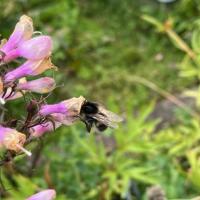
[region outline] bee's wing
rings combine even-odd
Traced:
[[[116,114],[108,110],[101,106],[99,106],[99,113],[101,113],[111,119],[113,120],[111,121],[118,122],[122,122],[123,120],[123,118]]]
[[[122,118],[116,114],[110,111],[105,109],[105,108],[100,106],[99,108],[99,112],[91,117],[93,117],[93,118],[109,127],[113,128],[117,128],[118,127],[117,123],[123,121],[123,118]]]

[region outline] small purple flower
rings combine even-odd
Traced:
[[[42,94],[47,93],[48,93],[54,89],[56,84],[55,85],[55,80],[52,78],[48,77],[45,77],[41,78],[34,80],[23,83],[19,83],[17,86],[17,89],[20,90],[26,90]]]
[[[50,58],[44,58],[46,59],[35,61],[28,60],[23,64],[17,68],[7,73],[4,78],[4,82],[7,83],[12,82],[20,78],[28,76],[33,76],[38,75],[49,69],[54,68],[56,67],[51,63],[51,62]]]
[[[17,23],[13,32],[6,43],[4,44],[0,50],[1,51],[2,51],[6,54],[10,51],[16,48],[21,43],[31,38],[33,33],[33,23],[31,18],[25,15],[23,15],[22,17],[21,15],[19,22]]]
[[[56,195],[56,191],[52,189],[46,189],[48,190],[44,190],[40,192],[35,194],[25,200],[51,200],[55,199]]]
[[[8,62],[13,60],[17,58],[18,57],[22,57],[31,60],[39,60],[44,58],[50,56],[52,48],[52,42],[51,37],[47,36],[39,36],[23,42],[19,44],[17,48],[10,51],[8,53],[4,52],[5,53],[4,62]]]
[[[46,105],[41,106],[41,108],[39,112],[40,115],[45,116],[52,114],[57,113],[65,114],[67,116],[74,117],[72,116],[76,117],[78,116],[82,105],[85,100],[85,98],[81,96],[77,98],[76,97],[66,100],[56,104]]]
[[[43,124],[37,125],[35,126],[30,129],[31,136],[34,137],[39,137],[43,136],[46,132],[50,132],[55,131],[53,130],[61,126],[61,123],[57,122],[55,122],[54,126],[52,122],[48,122]]]

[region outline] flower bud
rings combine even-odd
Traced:
[[[21,83],[17,85],[17,89],[19,90],[23,90],[30,91],[42,94],[51,92],[55,87],[56,83],[55,85],[55,80],[52,78],[48,77],[45,77],[31,81],[29,81],[25,83]]]
[[[27,107],[26,109],[29,114],[30,112],[32,116],[36,115],[38,111],[38,102],[35,100],[31,100],[27,106]]]
[[[10,51],[16,48],[20,43],[25,41],[31,38],[33,33],[33,23],[31,18],[25,15],[24,15],[22,16],[21,16],[19,21],[16,25],[14,30],[9,39],[2,47],[0,50],[4,52],[6,54]]]
[[[56,195],[56,191],[52,189],[46,189],[48,190],[44,190],[40,192],[35,194],[25,200],[51,200],[55,199]]]

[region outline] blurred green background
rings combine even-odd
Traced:
[[[151,187],[156,185],[160,186],[168,199],[191,199],[200,195],[200,134],[199,113],[200,97],[199,93],[200,73],[200,5],[199,0],[177,0],[170,3],[162,3],[156,0],[22,0],[0,0],[0,31],[2,38],[8,38],[21,14],[27,14],[33,18],[35,29],[52,36],[54,42],[53,61],[55,65],[59,67],[59,71],[54,73],[57,83],[64,86],[58,87],[48,100],[49,103],[54,102],[81,95],[89,99],[103,103],[109,109],[122,115],[126,120],[115,130],[107,130],[104,134],[87,133],[83,124],[79,123],[71,127],[63,127],[47,135],[44,139],[36,141],[30,148],[36,156],[36,160],[19,156],[16,160],[13,168],[4,167],[1,171],[3,185],[7,191],[7,196],[0,198],[11,200],[21,200],[41,189],[50,188],[56,188],[58,200],[127,200],[154,199],[157,194]],[[10,110],[9,115],[20,117],[24,111],[23,100],[17,100],[7,105]],[[48,76],[53,74],[49,71]]]

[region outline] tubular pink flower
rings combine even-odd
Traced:
[[[45,116],[49,115],[53,113],[61,113],[65,114],[67,113],[67,109],[66,105],[62,102],[55,104],[42,105],[40,111],[39,110],[40,115]]]
[[[42,94],[47,93],[53,90],[54,89],[56,84],[55,85],[55,80],[53,78],[47,77],[42,77],[44,78],[35,79],[37,80],[29,81],[24,83],[20,83],[17,85],[17,89],[20,90],[26,90]]]
[[[21,15],[19,22],[17,23],[13,32],[9,38],[9,40],[4,44],[0,50],[1,51],[2,51],[6,54],[10,51],[16,48],[20,43],[25,41],[31,38],[33,33],[33,23],[31,18],[25,15],[23,15],[22,17]]]
[[[51,37],[47,36],[39,36],[23,42],[19,44],[17,48],[12,50],[7,53],[6,54],[4,58],[4,62],[8,62],[17,58],[18,57],[22,57],[31,60],[39,60],[44,58],[50,56],[52,48],[52,42]]]
[[[48,190],[44,190],[40,192],[35,194],[25,200],[51,200],[55,199],[56,195],[56,191],[52,189],[46,189]]]
[[[37,125],[31,128],[30,131],[32,137],[39,137],[43,136],[46,132],[50,132],[54,131],[54,128],[56,129],[62,125],[61,123],[57,122],[55,122],[55,127],[54,126],[52,123],[53,122],[47,122],[47,123],[39,125]]]
[[[2,146],[6,148],[7,149],[12,150],[17,152],[23,149],[21,149],[24,143],[25,143],[26,137],[25,135],[13,129],[4,127],[0,125],[0,146]]]
[[[40,115],[45,116],[56,113],[61,113],[71,117],[74,116],[74,117],[78,116],[82,105],[84,103],[85,99],[85,98],[81,96],[77,98],[76,97],[66,100],[56,104],[46,105],[41,106],[41,108],[39,112]]]
[[[17,68],[7,73],[4,78],[4,82],[7,83],[11,82],[23,77],[28,76],[33,76],[38,75],[49,69],[54,68],[56,67],[51,63],[51,62],[50,58],[44,58],[46,59],[35,61],[30,61],[32,60],[27,61],[23,64]]]

